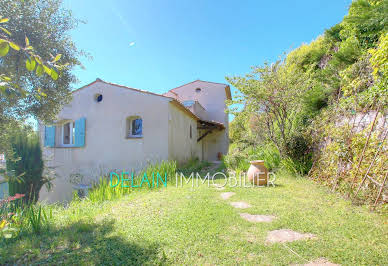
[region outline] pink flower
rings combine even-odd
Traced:
[[[5,202],[8,202],[16,200],[24,197],[25,195],[26,194],[21,194],[17,193],[13,196],[11,196],[6,199],[5,198]]]

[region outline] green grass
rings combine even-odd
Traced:
[[[169,184],[167,188],[135,190],[121,198],[110,201],[94,202],[87,200],[73,202],[66,208],[58,206],[50,206],[53,215],[51,228],[40,235],[23,234],[16,239],[0,242],[0,264],[108,264],[186,264],[190,265],[219,264],[287,265],[295,263],[302,263],[322,257],[326,258],[332,262],[344,265],[388,265],[388,230],[387,217],[368,211],[365,207],[354,206],[326,189],[306,179],[281,176],[277,181],[278,187],[260,188],[228,188],[222,191],[203,185],[193,188],[189,184],[179,188]],[[299,241],[290,243],[266,245],[265,238],[269,231],[284,228],[317,235],[317,240]],[[279,217],[271,223],[249,223],[239,217],[239,212],[247,212],[253,214],[270,214]],[[241,210],[232,208],[228,202],[241,200],[249,202],[253,208]],[[225,201],[220,198],[220,193],[233,190],[237,194]]]

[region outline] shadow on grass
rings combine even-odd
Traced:
[[[9,241],[1,248],[6,253],[0,256],[0,264],[42,264],[99,265],[116,265],[120,264],[129,265],[160,264],[166,264],[166,258],[158,243],[147,243],[140,239],[136,242],[127,240],[120,236],[115,235],[118,229],[114,227],[115,220],[105,220],[101,223],[96,223],[78,222],[56,229],[51,229],[39,236],[31,234],[25,234],[17,239]]]

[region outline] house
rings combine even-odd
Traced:
[[[73,92],[73,99],[69,104],[65,105],[51,125],[38,124],[43,145],[43,154],[49,168],[55,170],[54,188],[49,193],[44,186],[40,193],[40,199],[51,202],[70,200],[74,183],[81,183],[86,184],[111,171],[136,171],[141,169],[151,162],[155,162],[163,160],[175,160],[179,162],[183,162],[196,157],[202,160],[211,161],[218,160],[222,154],[227,154],[229,142],[228,133],[228,116],[225,112],[227,107],[225,101],[231,98],[230,87],[225,84],[197,80],[170,90],[163,95],[111,83],[99,79]]]

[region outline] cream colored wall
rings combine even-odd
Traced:
[[[206,160],[210,161],[217,160],[217,155],[219,151],[223,154],[227,154],[229,145],[228,124],[229,124],[228,115],[224,112],[227,108],[225,101],[227,100],[224,84],[215,83],[200,81],[196,81],[177,88],[173,90],[178,96],[180,101],[192,100],[196,100],[203,106],[207,113],[207,119],[223,123],[226,129],[222,131],[213,131],[213,133],[208,135],[203,139],[204,143],[204,155]],[[201,92],[197,93],[195,88],[201,88]]]
[[[200,118],[204,120],[208,120],[208,116],[206,111],[196,100],[193,105],[191,105],[188,109],[191,111]]]
[[[178,107],[171,103],[169,106],[169,132],[168,130],[169,136],[168,144],[169,148],[169,159],[175,160],[178,162],[184,162],[192,158],[198,157],[197,158],[201,159],[201,150],[200,144],[196,142],[198,137],[197,132],[197,121],[193,117],[188,115]],[[190,140],[190,124],[192,128],[192,137]]]
[[[69,200],[71,196],[72,187],[69,181],[70,174],[79,173],[83,174],[87,180],[98,179],[99,175],[107,173],[113,170],[127,170],[143,168],[149,161],[165,160],[169,158],[169,125],[168,121],[170,110],[169,103],[170,99],[163,97],[135,91],[101,82],[98,82],[73,93],[73,100],[69,105],[65,106],[58,116],[58,120],[67,119],[77,120],[82,117],[86,118],[85,146],[78,148],[64,148],[58,147],[54,148],[44,147],[44,156],[48,159],[47,166],[54,167],[58,175],[54,182],[54,190],[48,193],[44,187],[40,194],[40,199],[51,202]],[[140,116],[143,120],[143,138],[126,139],[126,119],[130,116]],[[103,100],[99,104],[95,100],[95,94],[103,94]],[[56,144],[60,144],[61,130],[57,127]],[[41,124],[41,137],[43,144],[44,128]]]

